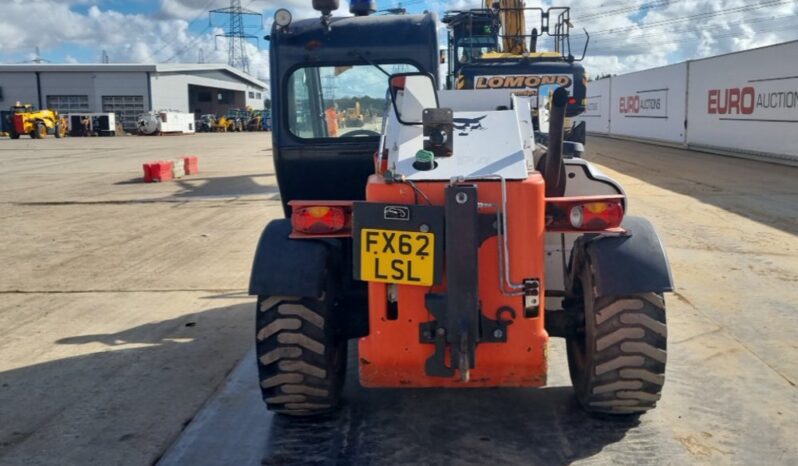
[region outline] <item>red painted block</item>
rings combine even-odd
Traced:
[[[183,157],[184,165],[184,170],[186,175],[192,175],[198,173],[198,158],[195,156],[187,156]]]
[[[154,161],[143,165],[144,171],[144,182],[158,182],[173,180],[172,168],[173,170],[173,161]]]
[[[143,164],[144,181],[145,183],[149,183],[153,182],[152,176],[151,163],[147,163]]]

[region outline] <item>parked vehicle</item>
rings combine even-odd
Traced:
[[[10,118],[11,122],[8,133],[11,139],[17,139],[22,135],[28,135],[34,139],[43,139],[49,134],[53,134],[57,139],[66,136],[67,124],[64,118],[59,115],[57,111],[48,109],[42,110],[35,110],[31,104],[23,104],[17,102],[10,110],[11,112]]]
[[[313,1],[323,17],[292,22],[291,15],[278,9],[270,40],[273,115],[280,120],[272,134],[274,166],[286,218],[267,223],[255,252],[249,290],[257,299],[255,339],[262,396],[269,410],[298,418],[327,413],[339,406],[350,338],[358,341],[357,376],[364,387],[420,388],[425,387],[538,387],[546,385],[549,337],[565,338],[575,396],[586,412],[625,416],[640,414],[656,406],[665,378],[666,349],[665,292],[673,290],[669,265],[655,228],[645,219],[626,215],[627,198],[620,184],[583,159],[567,156],[563,140],[570,93],[563,85],[544,98],[514,90],[438,90],[438,26],[433,14],[370,17],[372,2],[351,2],[352,18],[331,17],[338,1]],[[347,93],[389,99],[379,130],[359,128],[331,134],[324,109],[332,98],[326,75],[348,80]],[[549,125],[545,139],[530,117],[542,105],[549,106]],[[384,89],[366,83],[389,73]],[[306,44],[324,43],[310,52]]]
[[[68,125],[68,131],[69,135],[74,137],[87,136],[115,136],[117,133],[116,117],[114,113],[70,113],[65,115]]]
[[[213,131],[216,123],[216,115],[210,114],[205,114],[200,117],[200,119],[196,120],[195,123],[197,132],[209,132]]]
[[[192,134],[196,132],[195,127],[194,114],[170,111],[152,111],[140,115],[137,122],[138,135],[159,135],[168,133],[175,134]]]

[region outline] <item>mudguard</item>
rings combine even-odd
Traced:
[[[293,240],[288,237],[292,229],[290,219],[272,220],[264,230],[260,238],[255,255],[250,280],[249,295],[305,297],[320,298],[326,289],[326,274],[331,257],[340,246],[335,239],[317,240]]]
[[[620,296],[651,292],[661,293],[674,290],[671,269],[661,242],[653,226],[648,220],[638,217],[626,217],[621,225],[629,234],[620,236],[586,235],[578,238],[574,244],[568,276],[574,279],[588,257],[592,268],[596,297],[607,296]]]

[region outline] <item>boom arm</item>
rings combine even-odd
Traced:
[[[500,20],[503,31],[502,30],[503,52],[518,55],[528,52],[524,39],[526,29],[525,25],[524,4],[522,0],[502,0],[498,1],[490,0],[484,0],[485,8],[492,9],[494,5],[498,3],[500,11]]]

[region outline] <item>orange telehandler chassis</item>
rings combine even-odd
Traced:
[[[437,318],[426,309],[436,307],[435,301],[428,300],[425,286],[396,285],[396,313],[389,313],[388,284],[369,282],[369,335],[359,340],[360,377],[362,385],[372,387],[535,387],[545,385],[547,368],[545,354],[548,335],[544,327],[543,289],[539,288],[540,300],[534,310],[525,310],[523,296],[504,296],[497,285],[499,243],[495,208],[477,211],[476,202],[497,206],[501,204],[500,181],[479,181],[470,186],[479,199],[446,216],[445,231],[454,236],[446,253],[446,279],[430,291],[451,300],[462,310],[470,306],[484,317],[483,326],[473,321],[475,333],[482,327],[481,342],[476,349],[468,384],[455,375],[449,359],[457,366],[458,355],[440,353],[442,347],[450,345],[457,352],[459,342],[446,341],[446,336],[437,333],[439,326],[427,324]],[[507,193],[511,210],[507,213],[509,248],[512,252],[512,280],[520,282],[525,278],[534,277],[542,284],[544,277],[544,182],[539,173],[532,173],[527,180],[507,183]],[[366,188],[366,201],[380,206],[385,204],[414,205],[415,191],[405,184],[387,184],[381,176],[373,175]],[[446,203],[446,191],[459,189],[444,182],[419,182],[416,187],[427,195],[434,206],[461,207],[455,202]],[[428,366],[439,376],[427,375]],[[467,224],[469,214],[477,220]]]

